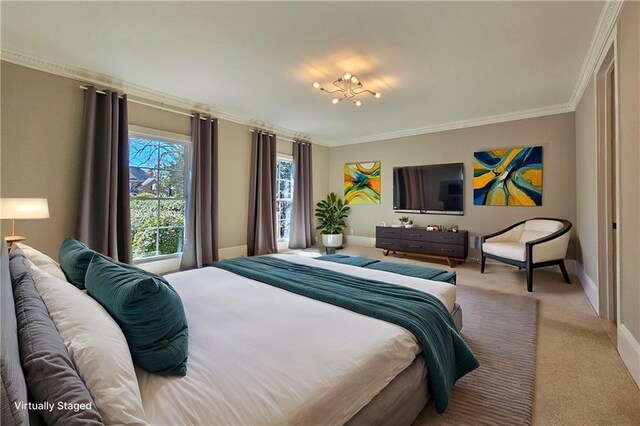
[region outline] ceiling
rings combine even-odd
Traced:
[[[2,47],[103,74],[122,81],[207,105],[222,111],[311,136],[315,140],[337,145],[388,137],[406,132],[535,110],[566,107],[580,75],[604,2],[218,2],[118,2],[1,2]],[[356,74],[367,88],[382,92],[382,99],[364,98],[361,108],[348,103],[330,104],[331,96],[315,91],[310,85],[316,80],[326,86],[347,71]]]

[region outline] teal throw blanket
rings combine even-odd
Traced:
[[[397,263],[393,262],[388,262],[357,256],[353,256],[338,254],[318,256],[317,260],[327,261],[361,267],[371,269],[379,270],[417,278],[427,279],[435,281],[447,282],[452,284],[456,284],[456,273],[440,269],[433,268],[415,265]]]
[[[479,366],[478,361],[457,331],[453,319],[443,303],[436,297],[410,288],[378,281],[360,278],[321,268],[302,265],[271,257],[252,257],[231,259],[213,263],[209,265],[282,289],[401,326],[412,333],[420,343],[428,369],[428,381],[431,394],[438,412],[443,413],[448,406],[454,382]]]

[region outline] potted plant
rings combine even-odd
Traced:
[[[342,232],[346,224],[344,219],[348,216],[350,209],[334,192],[328,194],[326,199],[317,203],[315,211],[315,215],[320,224],[315,228],[321,231],[323,243],[324,247],[338,247],[342,246],[343,238]]]
[[[409,220],[410,220],[408,216],[400,216],[398,220],[402,226],[406,226],[409,222]]]

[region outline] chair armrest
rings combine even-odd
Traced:
[[[511,241],[511,239],[507,238],[497,238],[514,231],[512,232],[516,232],[516,228],[524,226],[525,221],[521,221],[495,233],[484,236],[481,237],[481,244],[488,241],[490,239],[495,239],[498,241]],[[512,241],[519,241],[520,235],[519,236]]]
[[[541,238],[527,242],[527,246],[531,245],[531,246],[547,242],[553,240],[570,231],[572,227],[572,223],[568,221],[564,220],[558,220],[563,223],[563,227],[559,230],[553,233]]]
[[[568,245],[569,239],[569,231],[571,230],[572,226],[571,222],[562,219],[563,226],[560,230],[541,238],[527,242],[526,247],[527,259],[531,259],[533,263],[538,263],[548,261],[564,259]]]

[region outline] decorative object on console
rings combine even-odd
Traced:
[[[346,204],[380,204],[381,164],[379,161],[371,162],[345,164],[344,169],[344,192]]]
[[[398,253],[409,253],[418,255],[446,260],[450,267],[454,266],[452,262],[456,262],[461,263],[465,262],[468,254],[468,231],[460,231],[456,233],[451,233],[435,231],[427,231],[428,228],[420,227],[408,229],[400,229],[392,227],[388,227],[376,226],[376,242],[375,247],[383,249],[385,257],[389,252]]]
[[[339,97],[334,97],[332,100],[332,104],[337,104],[345,99],[357,106],[361,106],[362,102],[357,96],[368,93],[378,99],[381,97],[381,93],[365,89],[361,81],[354,75],[348,72],[332,83],[337,88],[330,91],[326,89],[318,82],[313,83],[313,88],[329,94],[337,93]]]
[[[26,237],[16,235],[15,226],[16,219],[47,219],[50,217],[47,199],[43,198],[0,198],[0,219],[12,219],[12,235],[5,238],[10,247],[12,243],[26,240]]]
[[[317,203],[315,213],[316,218],[320,221],[316,229],[321,231],[324,247],[341,247],[343,238],[342,232],[346,225],[345,218],[349,215],[350,207],[344,204],[341,198],[340,198],[333,192],[328,194],[326,199]]]
[[[559,265],[566,284],[571,284],[564,262],[570,237],[569,231],[572,227],[572,223],[564,219],[542,218],[536,218],[519,222],[493,234],[481,237],[481,273],[484,273],[486,258],[497,260],[526,270],[527,290],[532,293],[533,287],[533,268]]]
[[[511,206],[542,206],[542,146],[535,146],[493,150],[474,153],[474,205]]]

